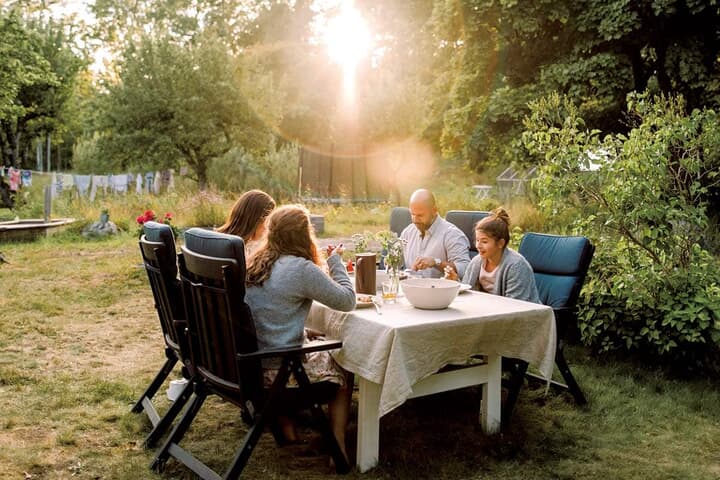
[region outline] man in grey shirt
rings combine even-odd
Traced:
[[[455,226],[439,216],[435,198],[429,190],[421,189],[416,191],[411,195],[409,205],[412,223],[402,231],[400,238],[406,241],[404,252],[404,261],[405,267],[415,271],[418,276],[434,278],[439,278],[443,276],[445,267],[451,265],[461,279],[470,260],[468,240],[464,233]]]

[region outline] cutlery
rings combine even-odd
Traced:
[[[377,300],[373,296],[372,301],[372,302],[375,307],[376,311],[378,315],[382,315],[381,308],[381,306]]]

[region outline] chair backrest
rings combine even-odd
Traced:
[[[412,223],[410,212],[408,207],[393,207],[391,211],[390,220],[390,231],[394,232],[399,236],[406,227]]]
[[[491,212],[481,211],[451,210],[446,213],[445,219],[459,228],[467,237],[469,244],[469,252],[471,259],[478,254],[476,246],[474,227],[478,221],[488,216]]]
[[[174,239],[170,227],[166,225],[156,224],[169,230],[169,237],[163,228],[151,228],[141,237],[139,244],[144,266],[148,277],[166,345],[175,351],[181,359],[187,358],[187,350],[182,339],[183,335],[177,330],[180,328],[184,329],[184,324],[178,324],[185,319],[180,285],[177,276],[177,266]],[[148,235],[152,237],[156,241],[149,240]]]
[[[576,303],[595,250],[589,239],[583,236],[562,236],[534,233],[526,233],[523,237],[518,251],[527,259],[533,269],[540,299],[543,304],[556,308],[568,307],[573,308]]]
[[[245,400],[256,401],[262,388],[262,375],[259,362],[245,362],[240,369],[235,354],[253,352],[257,350],[256,332],[251,312],[245,301],[245,274],[246,270],[243,240],[239,237],[197,228],[192,228],[185,233],[185,244],[181,249],[180,272],[188,315],[188,326],[191,336],[191,358],[198,374],[219,394],[246,407]]]
[[[143,234],[147,241],[152,242],[159,242],[163,243],[165,248],[160,254],[159,262],[163,271],[168,277],[173,279],[177,278],[178,271],[177,266],[176,247],[174,235],[171,226],[153,221],[148,221],[143,224]]]

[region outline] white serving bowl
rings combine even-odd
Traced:
[[[409,302],[416,308],[425,309],[442,309],[447,308],[457,295],[461,284],[455,281],[443,279],[421,278],[410,278],[400,282],[401,288]]]

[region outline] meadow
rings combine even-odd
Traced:
[[[162,476],[147,469],[154,454],[141,447],[150,422],[144,416],[129,413],[132,405],[164,360],[160,329],[138,249],[134,217],[150,207],[160,214],[171,210],[179,227],[219,224],[234,198],[218,194],[194,195],[181,191],[160,197],[110,198],[91,204],[64,197],[55,202],[55,214],[80,218],[75,228],[35,242],[0,244],[9,264],[0,265],[0,441],[0,477],[12,479],[181,479],[193,477],[171,460]],[[469,389],[413,400],[382,418],[379,466],[363,475],[353,471],[347,479],[431,478],[448,479],[540,479],[599,478],[720,479],[720,388],[709,380],[674,377],[659,367],[609,355],[599,356],[581,345],[572,345],[568,354],[573,370],[590,401],[587,407],[576,408],[570,396],[535,387],[523,389],[511,424],[498,435],[484,436],[477,425],[478,389]],[[301,419],[301,434],[309,441],[306,445],[278,448],[269,434],[264,435],[247,468],[244,478],[297,479],[334,477],[325,456],[317,454],[317,439],[308,419]],[[213,399],[193,426],[186,444],[219,470],[229,461],[245,428],[235,407]],[[311,205],[312,212],[325,214],[324,243],[362,231],[385,229],[391,204],[361,205]],[[80,227],[94,220],[105,207],[124,232],[113,238],[89,241],[79,236]],[[444,207],[486,209],[493,205],[478,206],[471,193],[437,187]],[[525,203],[508,205],[522,229],[540,228],[537,212]],[[167,400],[160,398],[160,408],[167,408]]]

